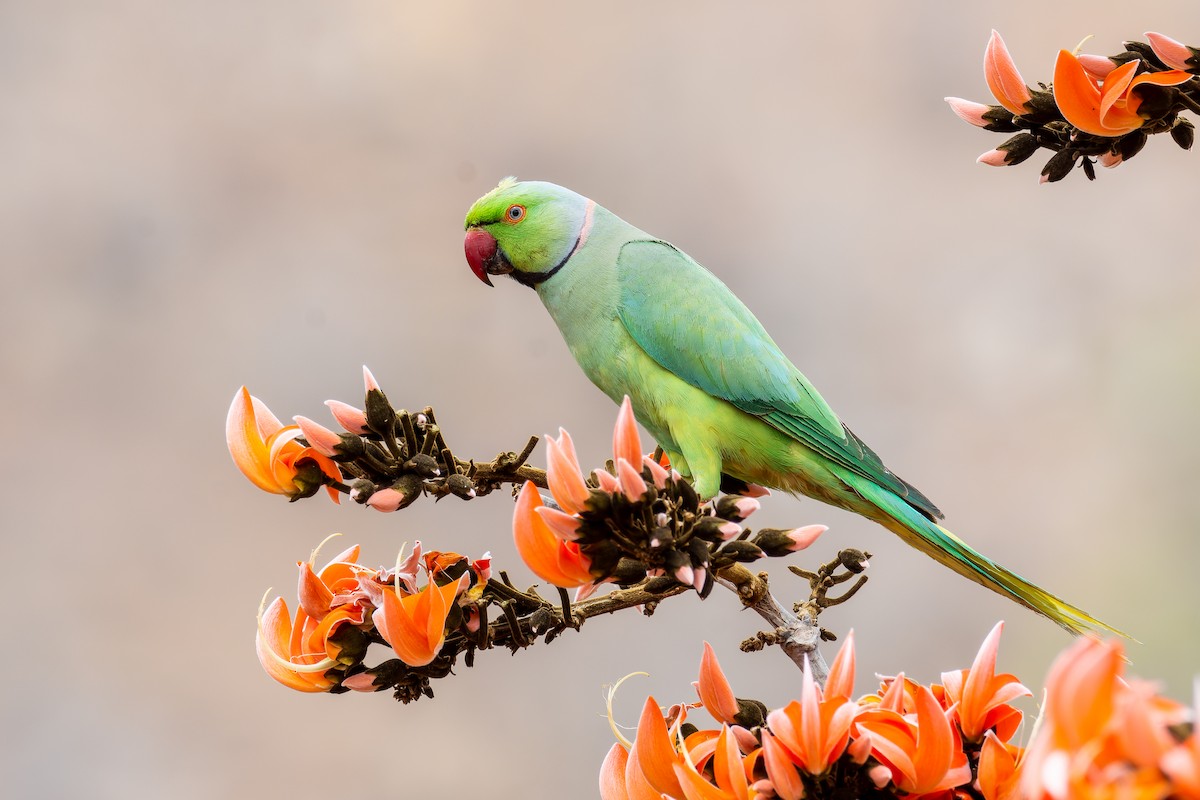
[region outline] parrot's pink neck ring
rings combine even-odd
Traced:
[[[585,217],[578,239],[572,251],[572,255],[581,247],[583,246],[587,239],[594,221],[594,214],[596,206],[595,201],[589,199],[586,206]]]

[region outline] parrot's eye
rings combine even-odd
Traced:
[[[518,204],[514,204],[507,209],[506,214],[506,221],[512,223],[520,222],[524,217],[526,213],[526,210],[524,206]]]

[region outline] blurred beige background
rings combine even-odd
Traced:
[[[941,97],[988,98],[980,66],[990,28],[1000,28],[1028,81],[1049,80],[1055,52],[1095,33],[1088,50],[1107,54],[1148,28],[1200,43],[1200,5],[1189,2],[753,3],[69,2],[0,3],[0,362],[7,422],[3,522],[8,619],[0,677],[1,773],[6,797],[327,797],[364,788],[374,796],[589,797],[610,739],[600,687],[636,669],[653,673],[623,690],[617,713],[630,723],[647,691],[666,701],[690,699],[702,637],[712,641],[738,692],[780,705],[797,691],[798,675],[778,653],[740,655],[735,645],[759,628],[726,594],[667,602],[655,618],[604,618],[544,649],[481,654],[476,668],[436,684],[437,698],[403,708],[385,696],[303,696],[272,683],[253,656],[254,611],[266,586],[294,597],[294,563],[332,530],[364,545],[367,563],[390,563],[402,540],[496,557],[521,582],[532,580],[510,548],[508,500],[425,502],[394,516],[317,500],[291,506],[256,490],[232,468],[221,434],[228,401],[243,382],[281,415],[325,418],[324,399],[361,400],[360,364],[369,364],[397,405],[434,405],[459,454],[487,457],[564,424],[593,464],[605,458],[615,408],[583,378],[534,296],[510,281],[485,289],[463,263],[461,221],[469,204],[506,174],[562,182],[684,248],[728,281],[852,427],[947,512],[949,525],[987,553],[1136,636],[1131,667],[1185,699],[1199,662],[1200,286],[1195,219],[1200,156],[1156,139],[1131,165],[1040,187],[1035,164],[997,171],[972,162],[1003,139],[958,122]],[[1000,663],[1036,687],[1067,637],[1053,626],[949,573],[869,523],[816,503],[775,496],[754,523],[833,526],[802,562],[816,564],[847,544],[876,553],[867,591],[822,621],[859,634],[860,689],[899,669],[925,681],[968,662],[995,619],[1009,619]],[[781,597],[801,596],[776,564]]]

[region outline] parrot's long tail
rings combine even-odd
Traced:
[[[844,474],[843,478],[858,494],[884,513],[880,522],[902,538],[905,542],[930,556],[959,574],[1017,602],[1051,620],[1074,634],[1105,631],[1128,637],[1128,635],[1102,622],[1015,574],[974,550],[947,529],[931,521],[891,491],[855,474]]]

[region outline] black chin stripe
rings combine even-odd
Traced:
[[[576,242],[568,253],[551,270],[536,272],[525,272],[515,269],[509,274],[514,280],[523,285],[534,289],[541,283],[552,277],[563,268],[579,246],[580,240],[578,236]]]

